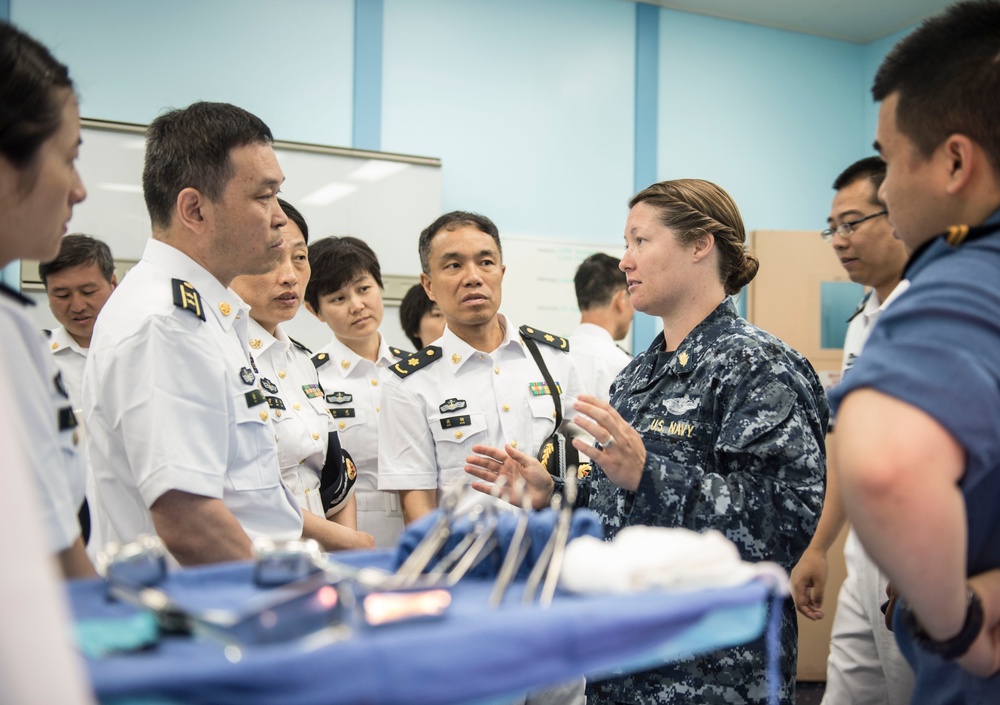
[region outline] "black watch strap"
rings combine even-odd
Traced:
[[[960,657],[966,653],[975,641],[983,627],[984,619],[983,607],[979,597],[972,588],[967,586],[967,606],[964,624],[959,632],[955,636],[943,641],[934,640],[919,624],[914,614],[907,606],[903,615],[903,621],[914,640],[923,650],[937,655],[946,660],[953,660]]]

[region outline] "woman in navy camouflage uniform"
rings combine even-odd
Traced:
[[[577,417],[576,422],[601,444],[591,448],[576,440],[577,448],[596,462],[591,475],[582,482],[581,500],[601,516],[608,541],[625,526],[642,525],[722,531],[749,561],[773,560],[790,571],[815,531],[823,500],[825,468],[824,434],[829,414],[824,392],[809,361],[774,337],[740,318],[728,296],[738,293],[756,274],[758,261],[744,251],[745,231],[738,209],[726,192],[705,180],[680,180],[657,183],[633,197],[625,231],[626,251],[621,261],[635,310],[662,317],[664,332],[623,370],[612,385],[610,405],[584,395],[574,408],[592,420]],[[588,702],[645,705],[668,703],[742,704],[768,702],[764,640],[751,643],[588,686]],[[483,480],[520,475],[528,480],[536,507],[545,506],[554,485],[535,460],[509,447],[504,450],[479,448],[488,459],[466,469]],[[792,704],[798,641],[794,607],[789,599],[782,610],[780,700]]]

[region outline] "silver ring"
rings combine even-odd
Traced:
[[[602,448],[606,451],[614,444],[615,440],[613,436],[609,436],[609,439],[605,442],[602,443]]]

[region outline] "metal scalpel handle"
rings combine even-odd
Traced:
[[[531,499],[526,491],[527,483],[522,477],[515,487],[516,491],[522,493],[521,512],[518,517],[511,541],[491,592],[488,603],[491,608],[496,608],[501,604],[508,588],[522,563],[530,547],[530,538],[527,533],[529,514],[531,510]]]
[[[564,492],[565,501],[560,511],[556,528],[553,536],[554,544],[540,600],[540,604],[544,607],[550,606],[558,583],[570,530],[577,492],[577,478],[572,473],[568,473],[565,483]]]
[[[536,592],[543,579],[550,564],[556,541],[556,526],[551,534],[528,577],[522,599],[522,604],[530,604],[534,602]],[[557,494],[552,497],[551,508],[558,513],[562,505],[563,497]]]

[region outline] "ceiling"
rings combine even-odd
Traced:
[[[635,0],[676,10],[701,14],[857,43],[867,43],[912,26],[952,4],[955,0]]]

